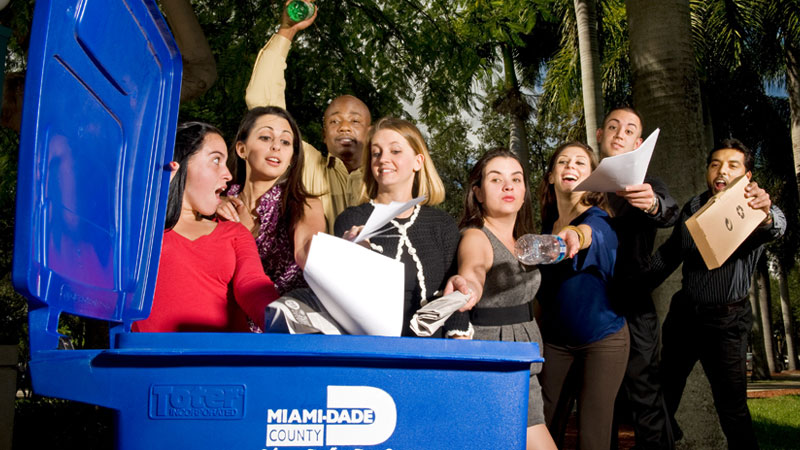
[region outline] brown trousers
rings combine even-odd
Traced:
[[[563,448],[563,436],[570,411],[565,411],[571,397],[577,399],[578,448],[582,450],[608,450],[610,445],[613,414],[615,399],[624,376],[628,360],[630,340],[627,324],[617,332],[598,341],[580,346],[560,346],[548,344],[545,337],[543,369],[539,376],[542,387],[546,425],[558,447]]]

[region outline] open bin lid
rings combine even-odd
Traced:
[[[32,353],[58,347],[58,319],[61,312],[110,321],[117,331],[128,331],[131,323],[149,316],[158,266],[169,181],[166,164],[171,160],[177,119],[182,68],[179,51],[154,0],[38,0],[35,7],[27,71],[19,157],[13,281],[15,288],[29,299],[30,344]]]

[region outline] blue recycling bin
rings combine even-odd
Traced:
[[[163,231],[169,180],[167,165],[172,156],[181,78],[180,52],[153,0],[38,0],[32,29],[20,146],[13,281],[16,289],[29,299],[30,372],[36,393],[114,408],[118,449],[295,449],[521,449],[525,447],[529,363],[541,360],[536,344],[358,336],[262,335],[239,333],[130,333],[131,322],[146,318],[151,308]],[[58,322],[62,313],[104,320],[111,325],[109,348],[96,350],[59,350]]]

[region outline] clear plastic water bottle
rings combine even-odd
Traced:
[[[554,235],[547,235],[525,234],[518,239],[515,244],[515,252],[519,261],[527,265],[551,264],[556,263],[564,259],[567,251],[565,242],[561,237]]]
[[[286,9],[287,14],[292,21],[296,23],[300,22],[309,18],[314,14],[315,10],[314,4],[310,2],[302,0],[295,0],[290,2]]]

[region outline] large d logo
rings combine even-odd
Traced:
[[[397,413],[395,402],[389,394],[382,390],[371,386],[327,386],[327,409],[371,409],[374,413],[374,422],[367,424],[352,424],[326,425],[325,441],[327,446],[342,445],[362,445],[366,446],[379,444],[387,440],[393,434],[396,425]]]

